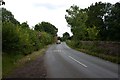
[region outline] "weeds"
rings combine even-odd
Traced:
[[[107,47],[105,48],[100,47],[99,43],[101,43],[97,41],[93,42],[87,42],[87,44],[84,42],[80,42],[80,43],[79,47],[76,47],[74,43],[75,43],[75,42],[71,40],[72,41],[69,40],[65,42],[70,46],[70,47],[82,52],[87,53],[87,54],[95,56],[103,59],[106,60],[119,64],[120,64],[120,57],[116,55],[115,57],[115,54],[108,54],[108,50]]]

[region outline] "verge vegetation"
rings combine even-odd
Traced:
[[[16,65],[15,65],[17,61],[25,56],[30,55],[32,55],[33,58],[36,54],[34,51],[36,51],[40,52],[41,55],[41,52],[37,50],[41,50],[48,45],[54,43],[55,40],[54,39],[56,36],[57,32],[57,28],[55,26],[48,22],[43,22],[39,23],[39,26],[38,24],[36,29],[36,26],[32,29],[31,30],[27,22],[24,22],[20,24],[20,22],[15,19],[13,14],[9,11],[4,8],[2,8],[2,15],[3,13],[2,18],[2,61],[3,75],[6,75],[7,74],[14,69]],[[32,52],[33,54],[33,55],[31,54]],[[52,33],[53,32],[55,33]]]
[[[65,17],[67,24],[68,22],[68,27],[70,27],[73,34],[70,38],[69,35],[64,33],[63,36],[64,41],[68,40],[67,43],[69,46],[80,51],[87,53],[91,55],[97,56],[102,58],[116,63],[120,63],[120,54],[119,56],[120,50],[119,52],[120,46],[120,17],[120,2],[116,2],[115,4],[107,3],[97,2],[92,4],[87,8],[82,9],[76,5],[72,5],[69,9],[66,10],[67,15],[66,13]],[[65,37],[66,35],[67,37],[67,38]]]
[[[32,53],[25,56],[21,54],[17,55],[11,55],[5,54],[3,57],[3,64],[2,67],[3,65],[2,71],[3,69],[2,73],[3,78],[4,77],[10,74],[12,71],[13,70],[16,68],[21,67],[19,66],[24,66],[24,64],[29,63],[33,61],[39,57],[44,55],[45,51],[46,51],[47,47],[45,47],[37,51],[35,51]]]
[[[98,41],[80,41],[79,46],[77,46],[79,45],[74,43],[76,42],[69,40],[66,41],[66,42],[68,46],[70,46],[72,48],[77,50],[88,54],[94,56],[101,58],[105,60],[110,61],[115,63],[120,64],[120,53],[119,55],[120,51],[119,49],[120,47],[120,43],[118,42],[112,42]]]

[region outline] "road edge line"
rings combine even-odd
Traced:
[[[70,56],[68,57],[75,61],[81,65],[85,67],[88,67],[86,65],[77,60]]]

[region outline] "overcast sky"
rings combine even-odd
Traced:
[[[101,1],[104,2],[109,2],[113,4],[117,2],[119,2],[119,0],[4,0],[6,3],[6,5],[1,7],[5,7],[6,9],[11,11],[16,19],[22,23],[23,22],[27,21],[30,27],[31,27],[40,22],[44,21],[49,22],[54,25],[58,28],[58,35],[61,36],[65,32],[69,32],[71,34],[70,28],[68,26],[67,28],[67,23],[65,19],[66,9],[69,9],[73,4],[77,5],[81,8],[86,8],[92,4],[93,3]]]

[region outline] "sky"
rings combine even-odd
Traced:
[[[101,1],[104,2],[108,2],[114,4],[117,2],[119,2],[119,0],[3,0],[6,2],[5,6],[0,6],[2,7],[4,7],[8,10],[12,12],[14,16],[20,23],[25,22],[27,21],[29,25],[31,28],[35,26],[37,24],[43,21],[48,22],[49,22],[54,25],[58,28],[58,32],[57,34],[62,37],[62,34],[66,32],[68,32],[71,36],[72,34],[70,30],[70,27],[67,26],[67,23],[65,19],[66,9],[69,9],[73,4],[78,6],[83,9],[88,7],[89,6],[93,3]]]

